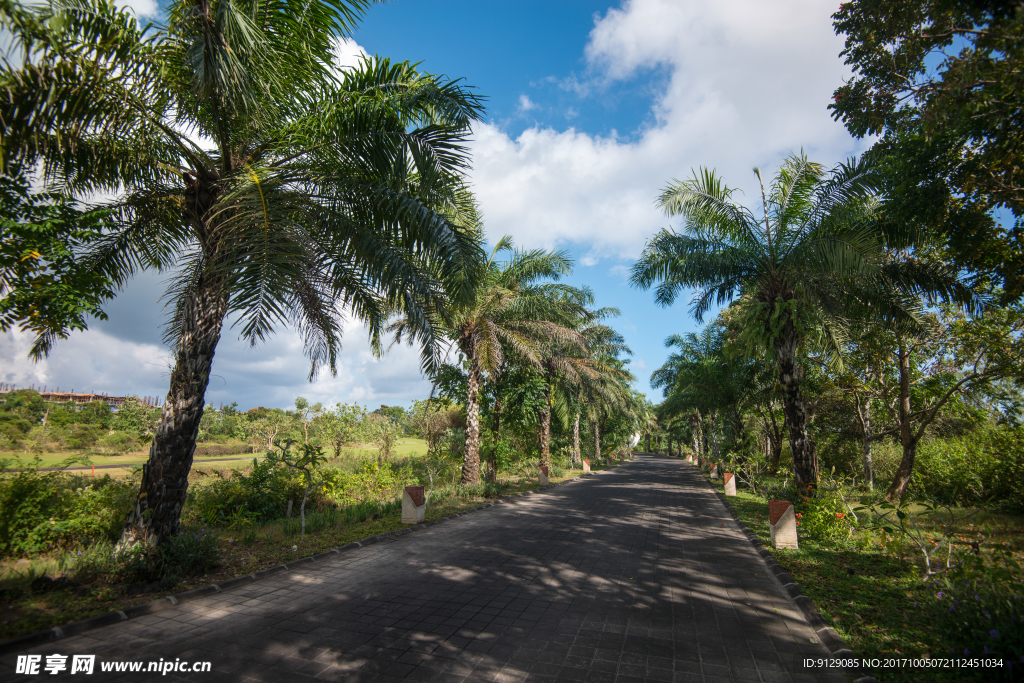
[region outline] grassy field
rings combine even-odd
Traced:
[[[108,455],[87,451],[72,451],[45,453],[39,454],[41,468],[59,467],[71,458],[77,459],[71,466],[76,467],[87,467],[93,465],[121,465],[124,469],[104,469],[102,473],[114,476],[124,476],[131,466],[144,464],[148,458],[148,449],[121,455]],[[194,458],[195,467],[204,462],[224,458],[242,458],[239,460],[218,462],[209,464],[217,469],[232,469],[246,465],[251,462],[251,457],[262,457],[262,453],[253,455],[249,445],[239,442],[232,445],[237,447],[237,454],[199,455]],[[427,449],[425,440],[414,438],[403,438],[398,441],[392,455],[399,457],[419,457],[426,454]],[[370,444],[363,444],[343,450],[343,457],[351,459],[377,455],[377,448]],[[18,460],[27,464],[33,461],[34,455],[23,452],[0,452],[0,458],[15,461],[14,468]],[[200,448],[205,444],[199,444]]]

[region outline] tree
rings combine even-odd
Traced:
[[[107,319],[100,305],[113,295],[111,279],[80,262],[81,249],[98,240],[110,225],[109,213],[103,209],[81,210],[67,197],[55,192],[33,193],[26,175],[21,168],[13,167],[0,177],[0,332],[6,332],[15,327],[35,335],[29,354],[35,361],[47,356],[57,339],[67,339],[70,330],[87,330],[86,316]]]
[[[556,281],[572,271],[572,262],[564,251],[516,250],[510,237],[504,236],[495,246],[489,258],[481,268],[480,284],[471,299],[442,313],[438,310],[439,325],[465,359],[467,365],[466,424],[466,441],[461,480],[464,485],[476,485],[480,479],[480,396],[485,373],[500,373],[508,357],[539,368],[542,362],[542,345],[549,340],[577,340],[579,335],[553,321],[568,320],[579,307],[570,299],[563,296],[574,289]],[[402,320],[392,328],[399,343],[407,332],[408,320]],[[496,256],[509,252],[509,261],[497,261]]]
[[[850,81],[835,91],[832,113],[854,136],[881,135],[871,152],[876,158],[886,186],[887,211],[904,224],[917,223],[944,236],[952,256],[963,266],[1001,278],[1007,303],[1024,293],[1024,253],[1019,220],[1024,212],[1024,9],[1020,2],[976,0],[854,0],[843,3],[833,16],[836,32],[847,37],[843,54],[854,73]],[[1018,219],[1018,224],[1009,230],[990,215],[994,207],[1008,208]]]
[[[314,432],[321,445],[329,445],[332,449],[334,458],[340,458],[342,448],[355,442],[359,433],[361,422],[366,414],[366,410],[356,404],[346,404],[336,403],[334,410],[326,410],[319,404],[313,407],[321,406],[316,412],[311,425]]]
[[[1004,390],[999,381],[1006,379],[1024,382],[1024,310],[1020,306],[996,307],[976,316],[964,314],[960,309],[946,306],[931,328],[916,336],[898,335],[895,341],[898,370],[896,387],[890,386],[882,375],[882,399],[894,426],[878,432],[882,435],[896,434],[902,447],[901,462],[886,493],[888,501],[902,499],[911,481],[918,445],[928,428],[944,410],[959,402],[966,402],[971,395],[998,395]]]
[[[723,184],[713,171],[702,169],[687,181],[675,181],[662,192],[659,203],[668,216],[681,215],[685,220],[682,234],[663,229],[647,246],[632,272],[632,283],[644,290],[659,282],[655,301],[668,307],[685,288],[697,287],[690,310],[699,321],[713,304],[723,305],[740,295],[742,328],[749,344],[767,348],[774,358],[783,393],[783,402],[797,479],[815,486],[819,475],[818,456],[807,432],[807,409],[797,362],[800,349],[810,336],[836,351],[849,314],[855,307],[894,310],[904,302],[892,293],[896,287],[884,270],[884,248],[869,217],[872,180],[869,168],[863,161],[842,164],[828,172],[802,154],[789,156],[766,192],[759,170],[755,169],[761,188],[763,214],[759,217],[749,209],[732,201],[734,190]],[[912,289],[914,282],[898,283]]]
[[[390,314],[407,314],[426,361],[437,357],[436,337],[425,309],[434,301],[462,302],[472,290],[476,264],[482,257],[479,235],[465,215],[470,208],[461,174],[469,162],[463,141],[482,110],[478,98],[458,83],[421,73],[409,64],[371,58],[340,74],[335,67],[334,42],[351,32],[368,2],[361,0],[255,0],[241,5],[220,0],[176,0],[167,7],[167,24],[141,29],[130,13],[98,0],[70,0],[66,3],[29,8],[5,2],[3,22],[12,35],[12,51],[24,58],[0,72],[0,119],[3,125],[3,164],[40,164],[47,177],[79,197],[98,192],[117,193],[107,206],[117,223],[92,253],[92,266],[120,286],[142,268],[174,271],[167,337],[175,356],[168,393],[134,509],[128,517],[122,545],[161,543],[178,527],[212,362],[226,315],[236,313],[242,338],[256,345],[282,324],[294,324],[304,337],[313,379],[324,365],[335,372],[344,311],[367,323],[374,346]]]

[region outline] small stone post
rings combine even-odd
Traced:
[[[724,494],[727,496],[736,496],[736,485],[734,473],[724,473]]]
[[[769,515],[771,543],[773,548],[798,548],[798,540],[795,513],[795,509],[790,501],[780,500],[770,500],[769,505]]]
[[[404,488],[402,499],[402,511],[401,522],[404,524],[415,524],[423,522],[425,518],[426,503],[424,490],[424,486],[420,485],[411,485]]]
[[[584,474],[591,473],[590,463],[590,459],[582,459],[582,470]]]
[[[549,484],[549,478],[548,474],[549,470],[548,466],[542,464],[539,468],[539,486],[545,486]]]
[[[686,456],[686,461],[692,464],[694,463],[694,460],[693,455],[688,453]]]
[[[606,459],[607,466],[611,467],[614,463],[613,459],[611,456],[607,456]]]
[[[718,479],[718,468],[717,463],[712,463],[710,469],[710,479]]]

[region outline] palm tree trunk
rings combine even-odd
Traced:
[[[906,344],[900,343],[898,347],[899,372],[900,376],[898,415],[900,431],[900,437],[903,453],[901,461],[893,480],[886,494],[886,499],[890,502],[902,498],[905,493],[911,479],[919,437],[912,430],[910,398],[910,352]]]
[[[545,385],[545,400],[540,412],[540,430],[539,434],[540,448],[540,466],[550,466],[550,439],[551,417],[553,402],[553,383],[549,381]]]
[[[467,420],[465,450],[462,468],[461,485],[477,485],[480,479],[479,464],[480,427],[479,414],[479,396],[481,372],[474,348],[470,357],[470,364],[468,373],[467,402],[466,408]]]
[[[780,381],[783,387],[783,403],[789,434],[789,439],[794,462],[794,475],[798,482],[816,486],[819,478],[819,466],[814,444],[809,438],[806,427],[807,417],[807,406],[800,386],[798,370],[796,365],[797,335],[789,322],[789,329],[775,349]]]
[[[205,403],[205,392],[208,385],[215,350],[218,343],[227,309],[228,297],[220,277],[207,274],[201,277],[195,290],[186,301],[176,351],[175,365],[170,375],[170,386],[156,430],[148,461],[143,467],[140,490],[133,508],[128,515],[118,548],[125,548],[144,543],[153,546],[163,543],[178,532],[181,512],[186,499],[188,480]]]
[[[769,407],[768,413],[771,423],[771,432],[769,437],[770,455],[770,466],[772,474],[777,472],[782,452],[782,444],[781,431],[778,426],[774,413],[774,406],[772,403]]]
[[[497,472],[498,468],[496,447],[500,438],[500,430],[503,402],[500,392],[496,392],[492,420],[492,438],[495,448],[490,449],[492,450],[487,462],[487,470],[486,479],[493,482],[497,480]]]
[[[576,411],[574,419],[573,430],[572,466],[574,467],[581,462],[580,435],[580,422],[581,416],[579,411]]]
[[[601,459],[600,429],[599,427],[598,420],[595,419],[593,425],[594,447],[594,453],[595,463]]]
[[[711,436],[712,454],[712,458],[715,463],[720,461],[721,455],[720,442],[718,432],[718,412],[717,410],[710,413]]]
[[[693,444],[693,457],[699,457],[700,453],[701,434],[699,413],[695,413],[690,416],[689,420]]]
[[[870,399],[866,397],[862,401],[859,395],[857,397],[857,407],[863,431],[862,442],[862,449],[863,471],[865,483],[869,488],[873,488],[873,439],[871,415]]]

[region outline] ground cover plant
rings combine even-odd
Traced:
[[[724,499],[740,518],[770,548],[766,499],[793,498],[798,512],[799,550],[773,549],[774,557],[790,573],[826,619],[858,654],[865,657],[999,657],[1006,665],[998,669],[880,669],[871,673],[884,681],[1019,681],[1024,673],[1020,658],[1024,653],[1024,596],[1020,588],[1024,579],[1024,516],[985,509],[953,509],[953,513],[964,521],[949,535],[939,555],[945,558],[947,551],[964,563],[953,571],[929,577],[918,545],[881,516],[886,512],[877,494],[851,492],[846,495],[859,519],[846,524],[835,498],[823,504],[790,486],[783,488],[783,479],[763,478],[763,494],[755,495],[749,487],[741,487],[735,496]],[[948,519],[935,505],[917,503],[901,507],[901,512],[914,520],[930,543],[942,541]],[[837,523],[826,525],[809,521],[824,508]]]

